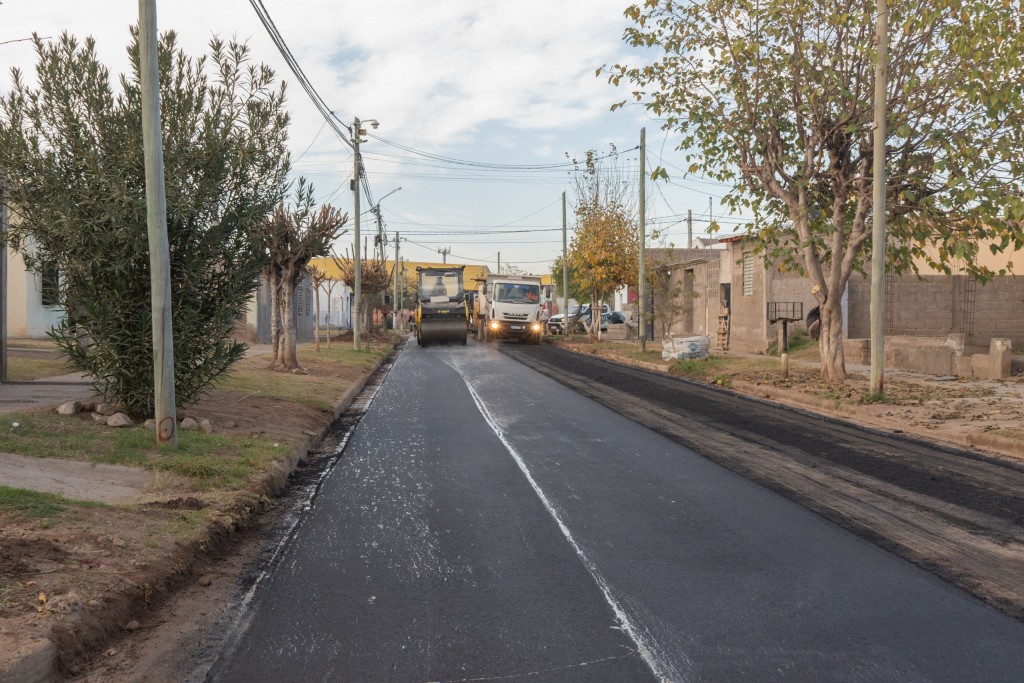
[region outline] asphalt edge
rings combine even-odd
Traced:
[[[775,388],[766,389],[745,381],[736,381],[731,388],[719,386],[709,382],[701,382],[669,373],[666,366],[643,361],[612,358],[584,353],[573,349],[555,345],[564,351],[592,357],[620,365],[662,374],[683,382],[732,394],[751,400],[763,402],[812,415],[833,419],[889,437],[917,440],[933,446],[963,451],[988,458],[995,458],[1020,464],[1024,459],[1024,442],[1001,436],[982,432],[966,434],[960,439],[938,439],[915,432],[895,432],[876,425],[856,423],[849,415],[835,408],[832,401]]]
[[[132,585],[127,590],[104,597],[104,610],[86,613],[90,626],[101,634],[83,642],[76,634],[82,621],[55,625],[48,639],[35,639],[14,645],[15,656],[0,669],[0,683],[55,683],[63,680],[62,669],[69,670],[74,661],[93,653],[117,637],[125,634],[127,623],[161,606],[198,574],[196,569],[216,560],[231,535],[247,526],[266,509],[266,499],[276,497],[287,487],[289,477],[303,459],[322,442],[331,426],[343,414],[385,363],[397,352],[400,344],[396,342],[389,353],[377,359],[360,380],[347,389],[331,406],[331,418],[315,435],[299,443],[286,458],[257,480],[252,488],[239,493],[231,503],[207,525],[203,538],[194,542],[183,552],[184,566],[169,566],[155,586]]]

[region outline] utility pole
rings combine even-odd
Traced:
[[[361,136],[360,121],[357,116],[353,121],[352,135],[353,157],[353,178],[352,185],[354,204],[353,214],[354,218],[354,295],[352,309],[352,322],[354,346],[354,350],[361,351],[360,329],[361,265],[360,236],[360,157],[359,148]]]
[[[394,290],[392,299],[393,317],[393,330],[398,331],[398,285],[399,263],[399,250],[400,234],[396,231],[395,238],[395,257],[393,267]]]
[[[497,254],[497,272],[500,276],[501,272],[501,265],[500,250]]]
[[[447,256],[451,251],[450,247],[441,248],[437,249],[437,253],[441,254],[443,258],[443,264],[447,264]]]
[[[177,443],[170,266],[166,216],[166,205],[160,105],[156,0],[139,0],[139,23],[141,98],[147,206],[147,219],[151,274],[151,304],[153,347],[156,435],[158,444],[175,448]]]
[[[870,330],[870,391],[877,395],[883,393],[885,351],[884,346],[886,233],[885,228],[886,202],[885,148],[886,138],[886,95],[888,38],[887,33],[887,9],[886,0],[877,0],[876,41],[877,42],[874,97],[875,103],[873,145],[873,195],[872,258],[870,312],[871,321]]]
[[[8,368],[7,345],[8,334],[7,325],[7,308],[8,286],[6,237],[8,226],[8,214],[6,184],[0,179],[0,290],[3,290],[0,294],[0,384],[8,381]]]
[[[566,209],[566,194],[563,190],[562,197],[562,224],[563,252],[562,257],[563,291],[563,308],[562,312],[563,330],[563,336],[567,335],[569,322],[568,313],[569,284],[567,250],[567,232]]]
[[[692,216],[692,210],[688,209],[687,216],[687,232],[688,236],[687,243],[687,248],[692,248],[693,231]]]
[[[641,352],[646,353],[647,330],[646,309],[645,256],[646,210],[645,180],[646,172],[645,162],[646,142],[646,135],[645,128],[641,128],[640,135],[640,171],[639,194],[639,261],[638,304],[640,312],[640,326],[638,330],[640,341]]]

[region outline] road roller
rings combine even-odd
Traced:
[[[419,292],[416,313],[416,335],[419,346],[424,347],[434,344],[453,344],[466,345],[469,316],[467,299],[463,284],[464,280],[464,266],[459,267],[418,267],[417,272]]]

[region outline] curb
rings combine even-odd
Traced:
[[[0,667],[0,682],[15,681],[22,683],[51,683],[62,680],[60,665],[62,653],[59,634],[55,633],[52,638],[9,644],[15,656]],[[254,489],[269,497],[276,496],[287,487],[289,477],[303,458],[322,441],[330,427],[347,409],[385,362],[389,360],[399,346],[395,346],[390,353],[378,359],[362,378],[346,390],[339,399],[332,404],[330,421],[321,428],[317,434],[302,442],[271,471],[255,482]],[[203,559],[194,551],[189,561],[180,569],[169,567],[166,575],[154,587],[134,586],[132,591],[113,595],[108,604],[112,605],[105,616],[108,623],[107,637],[86,645],[91,651],[111,640],[113,635],[122,631],[121,624],[128,620],[125,615],[140,613],[146,609],[154,593],[162,593],[162,602],[180,590],[195,573],[193,565]],[[238,494],[231,505],[211,520],[202,539],[193,543],[192,547],[219,548],[226,538],[259,514],[261,507],[252,500],[262,494],[244,491]],[[6,638],[1,641],[5,647],[9,645]]]

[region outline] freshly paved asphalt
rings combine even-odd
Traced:
[[[926,572],[488,348],[472,342],[464,348],[405,347],[313,504],[259,591],[234,640],[209,675],[215,681],[650,681],[915,681],[1018,681],[1024,668],[1024,625]]]

